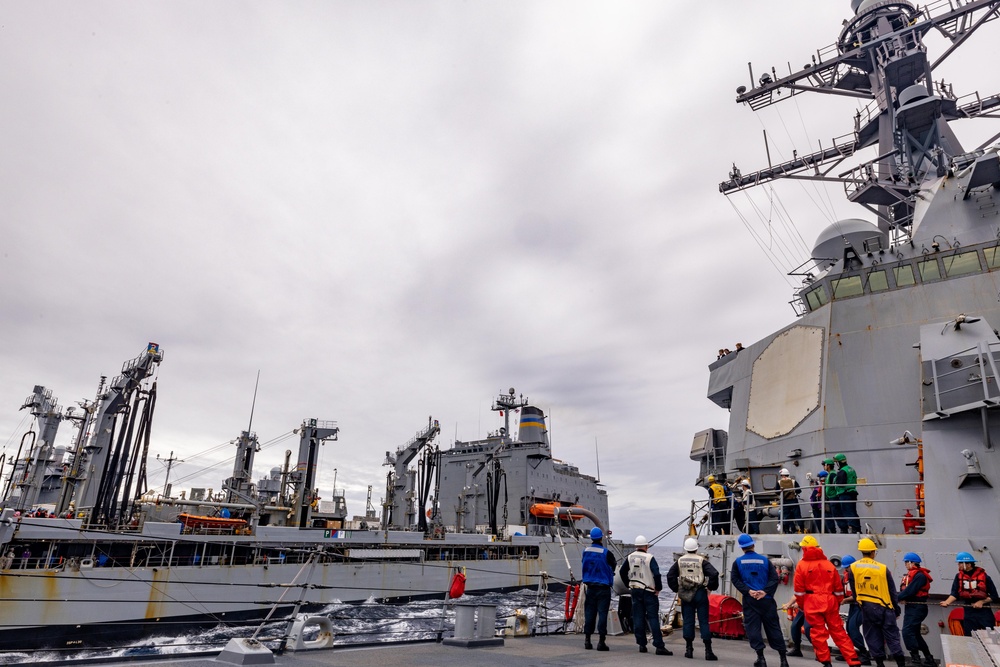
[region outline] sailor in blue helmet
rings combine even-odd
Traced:
[[[975,558],[970,552],[960,552],[955,556],[958,567],[958,573],[953,583],[950,596],[939,604],[944,608],[958,600],[964,607],[963,631],[966,636],[971,636],[972,631],[995,627],[995,618],[990,605],[991,601],[1000,602],[997,590],[992,579],[988,576],[983,568],[977,566]]]
[[[936,667],[936,663],[921,632],[921,625],[928,614],[928,603],[930,586],[933,580],[928,570],[922,566],[922,558],[914,552],[908,552],[902,557],[907,571],[902,577],[900,585],[901,589],[897,599],[904,605],[902,630],[901,634],[905,647],[910,653],[913,664],[928,667]],[[921,653],[925,656],[921,660]]]
[[[616,560],[613,554],[603,546],[603,531],[598,527],[594,527],[590,533],[592,544],[584,550],[582,558],[582,581],[587,586],[584,606],[585,616],[584,632],[585,636],[585,649],[593,649],[591,638],[596,625],[599,636],[597,651],[609,651],[605,640],[607,633],[607,617],[610,605]]]
[[[737,541],[744,553],[734,561],[731,572],[731,582],[743,595],[743,619],[746,632],[751,647],[756,651],[757,657],[753,667],[766,667],[764,652],[765,644],[761,634],[762,625],[770,647],[779,653],[781,667],[788,667],[785,644],[777,613],[777,605],[773,596],[779,584],[780,579],[776,570],[767,557],[754,551],[756,543],[749,534],[740,534]]]
[[[848,554],[843,557],[841,561],[842,572],[841,577],[844,593],[844,598],[842,604],[848,604],[849,608],[845,628],[854,646],[862,665],[872,665],[871,658],[866,646],[862,630],[862,620],[863,616],[861,608],[856,599],[851,583],[849,573],[850,566],[857,561],[853,555]]]

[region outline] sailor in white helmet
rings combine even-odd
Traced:
[[[791,477],[788,468],[782,468],[779,472],[779,488],[781,489],[782,523],[783,533],[802,533],[801,511],[799,503],[799,497],[801,493],[801,488],[797,481]]]
[[[632,600],[633,622],[634,634],[641,653],[647,653],[647,626],[652,635],[652,641],[656,655],[673,655],[664,645],[660,627],[658,595],[662,589],[662,578],[656,559],[648,553],[648,539],[640,534],[635,539],[636,550],[627,556],[619,572],[623,581],[629,586]]]
[[[719,586],[719,574],[716,568],[703,556],[697,553],[699,546],[697,538],[692,536],[687,538],[684,543],[685,553],[672,565],[667,575],[668,587],[680,597],[683,622],[683,629],[682,633],[686,643],[685,658],[693,658],[693,650],[695,614],[697,614],[700,631],[705,647],[705,660],[714,661],[718,659],[712,650],[711,629],[709,622],[709,591],[717,590]]]

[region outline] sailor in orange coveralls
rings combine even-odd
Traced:
[[[826,667],[832,667],[830,650],[826,640],[831,636],[849,665],[855,666],[860,664],[852,642],[843,626],[839,612],[844,593],[837,569],[826,557],[815,538],[807,534],[800,542],[803,555],[795,570],[793,584],[796,604],[804,612],[805,620],[811,627],[810,639],[814,648],[816,659]]]

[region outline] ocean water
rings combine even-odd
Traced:
[[[510,593],[492,593],[481,595],[467,595],[452,601],[429,600],[398,604],[385,604],[370,600],[364,603],[336,603],[308,616],[325,616],[331,620],[334,646],[340,646],[432,640],[453,635],[455,624],[455,603],[492,604],[497,606],[496,630],[501,631],[517,613],[527,616],[528,627],[539,634],[572,631],[574,626],[566,621],[566,597],[564,591],[550,591],[544,600],[539,600],[536,589],[524,589]],[[257,631],[257,638],[273,649],[277,648],[290,625],[283,619],[260,625],[219,626],[212,629],[195,633],[151,637],[122,646],[94,650],[13,652],[0,653],[0,664],[27,663],[47,663],[55,660],[84,659],[110,659],[146,655],[183,655],[197,652],[221,650],[232,637],[250,637]],[[654,546],[649,550],[657,559],[666,587],[666,573],[678,548]],[[670,614],[675,596],[665,589],[660,596],[660,615]],[[582,608],[577,621],[582,625]],[[617,609],[617,596],[611,604]],[[305,638],[313,639],[318,629],[314,629],[313,635]]]

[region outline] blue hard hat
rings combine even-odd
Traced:
[[[976,561],[972,554],[968,552],[959,552],[956,556],[956,563],[975,563]]]
[[[841,561],[841,567],[847,567],[856,562],[856,558],[849,554],[843,557]]]
[[[907,562],[917,563],[918,564],[922,562],[921,557],[914,552],[909,552],[903,555],[903,559],[904,563]]]
[[[749,535],[744,533],[739,535],[737,542],[740,548],[745,548],[752,547],[755,543],[754,539]]]
[[[819,478],[823,478],[827,477],[829,473],[825,470],[822,470],[817,473],[817,477]]]
[[[590,532],[590,538],[595,541],[603,539],[603,534],[602,530],[598,527],[593,527]]]

